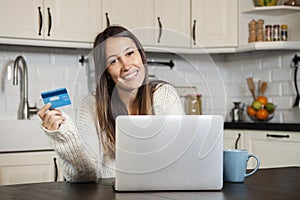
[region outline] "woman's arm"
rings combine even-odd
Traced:
[[[97,120],[95,113],[95,102],[93,96],[88,96],[79,107],[77,120],[75,125],[72,119],[68,115],[64,115],[65,117],[64,123],[59,126],[59,129],[50,131],[42,126],[45,132],[49,137],[51,144],[62,160],[62,167],[64,175],[67,181],[76,182],[96,181],[102,177],[110,177],[110,171],[102,167],[103,163],[101,155],[97,131],[98,131]]]

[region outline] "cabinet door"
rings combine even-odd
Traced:
[[[271,131],[246,131],[246,146],[248,151],[255,154],[260,158],[261,162],[261,168],[275,167],[298,166],[300,166],[300,133],[289,132]],[[251,167],[255,166],[255,161],[253,160],[249,162],[251,162]]]
[[[8,153],[0,154],[0,185],[19,184],[25,183],[46,182],[61,180],[63,179],[59,172],[59,168],[58,159],[54,152],[35,152],[33,153]]]
[[[154,7],[153,0],[125,0],[127,1],[119,0],[103,0],[103,14],[102,12],[103,25],[107,27],[109,25],[120,25],[125,27],[132,31],[141,41],[143,45],[154,45],[154,32],[153,28],[154,24]]]
[[[95,37],[100,31],[102,29],[101,24],[101,1],[97,0],[65,0],[61,1],[53,0],[45,0],[44,13],[44,26],[43,30],[45,39],[50,40],[66,41],[85,42],[93,42]]]
[[[194,35],[195,42],[193,42],[193,47],[236,47],[238,38],[237,39],[238,29],[238,4],[237,0],[224,0],[220,1],[202,0],[192,0],[192,31]]]
[[[237,148],[238,149],[244,149],[244,140],[243,131],[237,130],[230,130],[226,129],[228,130],[224,130],[224,149],[233,149]]]
[[[160,46],[179,47],[190,47],[190,0],[154,0],[155,8],[155,25],[156,29],[155,34],[155,44]]]
[[[39,14],[42,14],[43,4],[43,0],[1,0],[0,13],[1,13],[0,18],[0,37],[15,38],[20,38],[35,39],[39,38],[42,39],[42,35],[39,35],[40,19]]]

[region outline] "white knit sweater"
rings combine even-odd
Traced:
[[[96,109],[96,98],[92,95],[88,95],[83,101],[78,110],[77,115],[76,125],[70,117],[65,114],[66,120],[57,131],[50,131],[42,127],[49,139],[52,146],[61,159],[62,163],[61,167],[62,167],[63,174],[67,181],[74,182],[80,182],[97,181],[101,178],[105,178],[114,177],[115,175],[114,165],[115,163],[114,159],[103,155],[101,142],[99,140],[98,133],[100,132],[100,128],[98,124]],[[180,115],[184,114],[179,97],[175,89],[170,84],[164,84],[155,91],[153,97],[154,109],[155,115]]]

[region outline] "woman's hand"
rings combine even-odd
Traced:
[[[50,102],[49,104],[44,105],[38,112],[39,117],[40,117],[43,122],[43,124],[41,125],[45,126],[43,127],[51,131],[58,130],[58,129],[63,122],[64,124],[65,118],[66,117],[63,117],[62,113],[60,110],[56,109],[49,110],[49,109],[51,106]]]

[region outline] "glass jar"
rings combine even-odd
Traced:
[[[274,25],[273,28],[273,41],[280,41],[280,26],[278,25]]]
[[[197,95],[187,95],[187,113],[185,114],[192,115],[201,115],[202,113],[202,108],[201,95],[199,94],[195,94]]]
[[[270,25],[266,25],[265,28],[265,41],[272,41],[272,26]]]
[[[281,40],[283,41],[287,41],[288,35],[288,29],[287,31],[288,27],[286,24],[282,24],[281,27]]]

